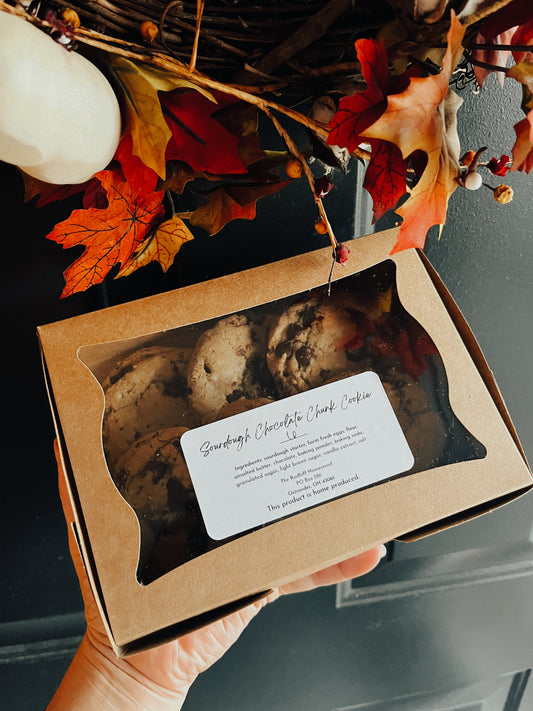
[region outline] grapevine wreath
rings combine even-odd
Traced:
[[[334,262],[345,263],[349,249],[337,243],[326,210],[334,169],[347,170],[351,160],[365,164],[364,185],[373,199],[374,220],[395,210],[400,226],[395,251],[424,245],[429,228],[445,224],[448,200],[456,189],[487,187],[502,205],[512,200],[512,187],[497,182],[510,171],[532,172],[533,164],[533,14],[530,0],[311,0],[206,0],[74,0],[21,0],[15,4],[0,1],[0,54],[3,70],[0,80],[0,159],[18,166],[24,177],[25,197],[38,207],[78,194],[82,207],[54,227],[47,237],[66,248],[83,245],[84,251],[65,271],[64,297],[101,282],[111,271],[120,278],[155,260],[167,271],[182,245],[200,228],[213,236],[233,219],[254,219],[257,201],[300,179],[307,181],[318,210],[308,229],[330,236]],[[459,91],[467,86],[479,91],[490,73],[521,84],[524,118],[516,124],[514,146],[461,149],[457,133]],[[270,122],[284,142],[285,150],[270,151],[260,140],[259,115]],[[210,182],[201,205],[188,204],[187,190],[199,180]],[[297,145],[291,125],[306,127],[306,145]]]

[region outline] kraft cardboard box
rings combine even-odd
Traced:
[[[351,241],[348,265],[336,267],[331,288],[327,284],[331,252],[327,249],[38,328],[51,405],[76,515],[75,534],[112,643],[118,655],[127,655],[192,630],[267,593],[271,589],[389,540],[417,538],[487,511],[529,489],[533,482],[507,411],[487,365],[457,306],[422,253],[412,250],[390,256],[395,230]]]

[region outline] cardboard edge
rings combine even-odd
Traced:
[[[483,380],[484,384],[492,398],[510,434],[526,465],[531,473],[531,468],[528,462],[500,390],[478,342],[459,307],[444,284],[438,273],[422,250],[416,250],[431,280],[446,308],[450,314],[457,330]],[[532,475],[532,487],[533,485],[533,473]]]
[[[46,390],[50,407],[55,433],[59,448],[59,453],[64,470],[68,495],[72,508],[74,520],[66,523],[71,529],[92,592],[105,629],[113,649],[118,657],[118,648],[115,644],[95,570],[94,562],[91,558],[90,549],[84,523],[81,517],[81,508],[72,471],[52,389],[45,354],[39,337],[39,346]]]
[[[45,354],[39,338],[39,343],[44,379],[60,456],[66,475],[67,491],[75,520],[67,524],[70,528],[79,553],[81,561],[111,646],[117,657],[126,657],[155,647],[201,628],[268,596],[273,590],[263,591],[214,609],[183,622],[162,629],[124,646],[117,645],[110,624],[92,556],[85,526],[80,514],[81,508],[78,497],[74,478],[64,439],[50,382]]]
[[[52,391],[39,327],[38,334],[46,386],[56,434],[67,473],[67,482],[76,520],[73,525],[73,530],[88,577],[110,640],[117,656],[125,657],[156,646],[206,625],[221,617],[245,606],[268,595],[269,591],[262,592],[237,600],[188,620],[156,631],[123,646],[117,646],[111,632],[96,573],[86,532],[84,534],[84,524],[77,497],[75,483],[71,469]],[[453,321],[454,325],[477,369],[527,468],[531,471],[501,394],[480,348],[462,313],[431,264],[421,250],[413,250],[423,265],[434,287]],[[451,527],[489,512],[521,496],[533,487],[533,476],[530,484],[502,497],[490,500],[476,507],[436,521],[422,528],[406,532],[395,540],[410,542]]]
[[[416,249],[417,253],[436,290],[452,319],[455,327],[481,376],[484,384],[509,432],[522,458],[532,477],[531,484],[504,496],[486,502],[475,507],[434,522],[423,527],[398,536],[395,540],[402,542],[412,542],[471,520],[507,504],[521,497],[533,488],[533,475],[515,428],[500,391],[479,344],[459,307],[446,287],[436,270],[422,250]]]
[[[116,647],[115,651],[118,657],[127,657],[148,650],[177,639],[182,636],[200,629],[226,616],[265,598],[273,591],[267,590],[232,602],[186,620],[153,632],[125,645]]]

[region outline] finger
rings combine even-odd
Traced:
[[[385,554],[386,550],[384,546],[379,546],[332,566],[305,577],[281,587],[280,588],[280,594],[287,594],[306,591],[323,586],[331,585],[364,575],[374,569]]]

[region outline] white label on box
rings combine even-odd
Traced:
[[[374,372],[365,372],[186,432],[180,440],[209,537],[219,540],[241,533],[408,471],[413,465],[414,459],[379,377]]]

